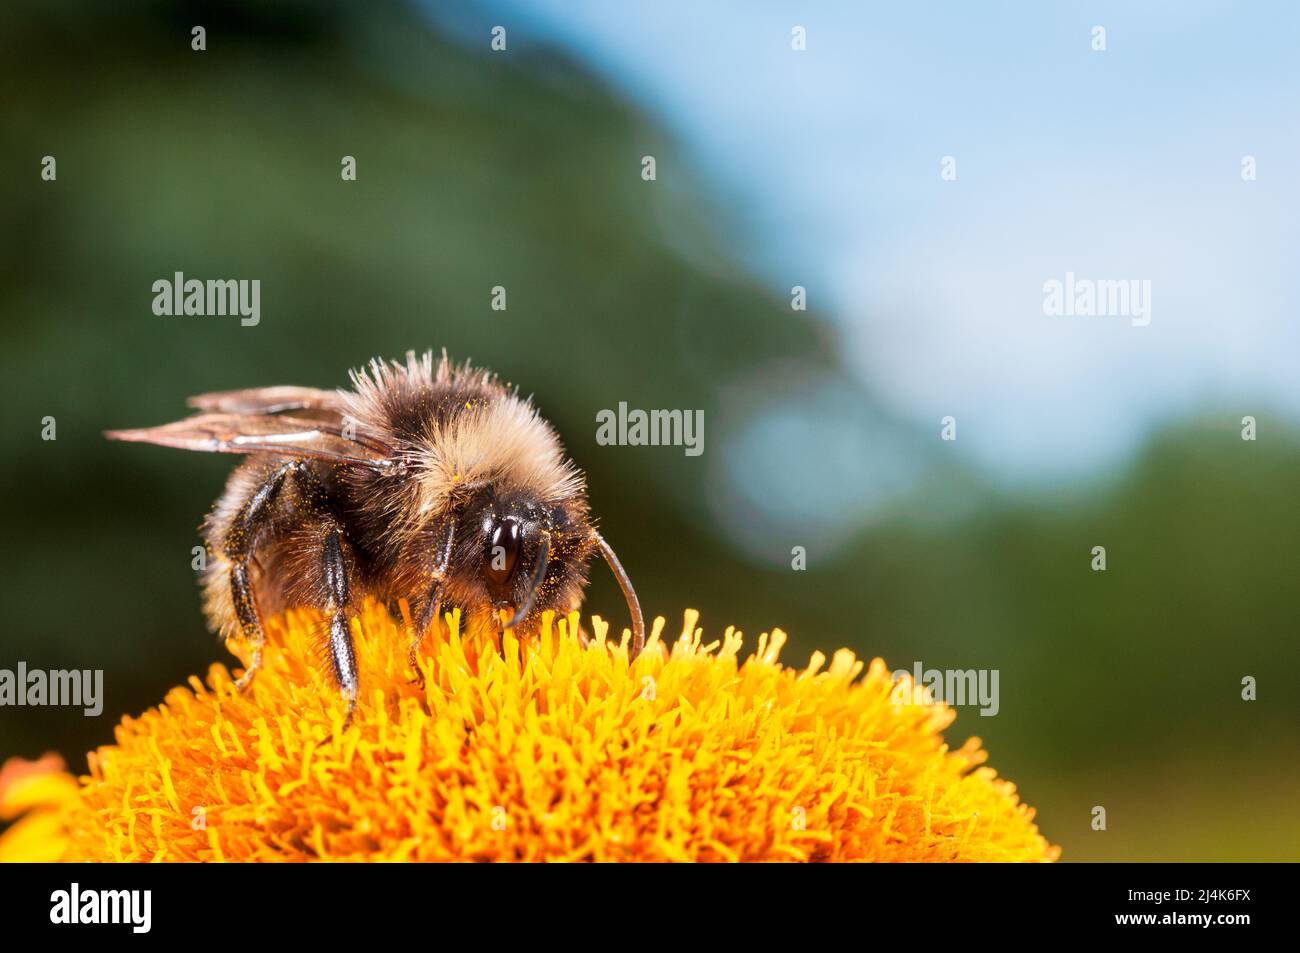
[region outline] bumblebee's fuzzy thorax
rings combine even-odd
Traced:
[[[518,495],[551,507],[586,493],[582,474],[566,459],[558,435],[530,403],[505,386],[488,371],[452,365],[445,353],[435,364],[431,351],[421,357],[409,353],[405,363],[372,361],[367,368],[351,374],[355,390],[341,394],[344,419],[354,421],[359,434],[373,434],[381,440],[406,448],[408,464],[404,472],[392,474],[357,471],[358,492],[399,496],[392,501],[390,527],[397,538],[405,538],[454,505],[466,503],[484,487],[495,487],[500,495]]]

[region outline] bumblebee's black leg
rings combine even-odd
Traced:
[[[246,670],[235,684],[241,690],[247,687],[261,666],[265,636],[250,580],[248,564],[257,541],[270,522],[275,503],[288,475],[304,465],[301,461],[294,461],[279,468],[253,493],[223,539],[223,552],[231,564],[230,584],[236,615],[244,635],[251,645],[252,657]]]
[[[238,619],[244,634],[251,646],[252,655],[244,673],[236,681],[236,688],[242,691],[249,685],[262,664],[262,657],[265,638],[253,599],[252,589],[249,583],[246,563],[241,563],[231,570],[231,585]]]
[[[424,677],[418,662],[419,654],[425,634],[434,621],[441,604],[441,588],[446,575],[451,556],[456,527],[455,515],[449,517],[446,532],[441,546],[436,556],[432,585],[416,621],[408,652],[408,661],[415,673],[415,680],[423,689]]]
[[[249,562],[265,530],[269,527],[286,480],[292,479],[299,490],[304,508],[313,510],[321,506],[326,498],[324,489],[304,460],[293,460],[276,469],[249,498],[223,540],[223,552],[231,564],[230,580],[232,597],[237,617],[244,635],[251,645],[252,656],[245,672],[235,683],[238,690],[246,688],[262,665],[265,637],[249,574]]]
[[[348,619],[349,587],[342,543],[341,531],[337,525],[332,525],[325,535],[322,564],[326,601],[325,608],[329,615],[329,646],[335,677],[348,705],[344,726],[350,723],[357,705],[358,677],[354,647]]]

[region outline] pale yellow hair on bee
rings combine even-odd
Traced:
[[[544,505],[567,499],[583,490],[583,475],[566,457],[558,434],[530,402],[505,386],[490,371],[474,368],[469,362],[454,366],[444,351],[436,362],[432,350],[418,356],[408,351],[405,362],[372,360],[367,367],[351,373],[354,391],[343,395],[344,417],[355,420],[360,429],[400,446],[408,446],[417,474],[417,496],[405,517],[418,522],[446,508],[455,496],[493,483],[504,491],[519,490]]]

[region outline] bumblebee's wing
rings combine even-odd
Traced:
[[[315,420],[304,420],[286,416],[228,413],[202,413],[186,419],[152,428],[110,431],[105,434],[109,439],[153,444],[203,452],[234,453],[265,453],[288,457],[306,457],[384,469],[397,463],[396,454],[344,436],[338,427]]]
[[[267,387],[209,393],[193,396],[187,399],[187,405],[203,412],[237,414],[278,414],[286,411],[309,410],[327,411],[342,415],[341,395],[338,391],[292,386],[273,386]]]

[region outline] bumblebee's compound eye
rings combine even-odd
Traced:
[[[522,536],[521,525],[516,519],[508,518],[497,523],[493,528],[485,557],[485,572],[489,581],[496,586],[504,586],[510,579],[518,562]]]

